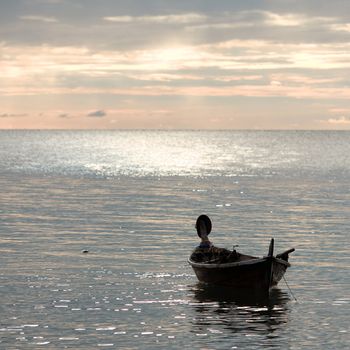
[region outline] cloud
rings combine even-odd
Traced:
[[[296,12],[284,13],[286,12],[279,13],[272,10],[249,9],[251,10],[233,11],[211,14],[205,22],[196,24],[189,24],[185,27],[189,34],[195,34],[200,35],[205,38],[209,38],[213,41],[219,42],[229,38],[237,40],[270,40],[288,42],[309,42],[330,41],[326,35],[331,36],[330,26],[338,22],[337,17],[316,16],[312,16],[305,13]]]
[[[337,24],[334,24],[330,26],[331,29],[335,31],[337,31],[350,32],[350,23],[341,23]]]
[[[60,118],[65,119],[72,118],[72,115],[71,115],[67,113],[61,113],[57,116]]]
[[[178,15],[167,15],[145,16],[109,16],[102,18],[106,21],[120,23],[137,23],[135,22],[143,23],[141,22],[148,23],[171,24],[185,24],[190,23],[203,22],[207,20],[207,16],[201,14],[193,13],[186,13]]]
[[[104,117],[108,114],[103,110],[97,110],[92,112],[91,112],[87,114],[87,117],[94,117],[99,118]]]
[[[331,118],[326,121],[330,124],[337,125],[350,125],[350,119],[343,116],[336,119],[337,118]]]
[[[1,115],[0,113],[0,118],[13,118],[24,117],[28,115],[24,113],[23,113],[2,113]]]
[[[299,26],[304,24],[306,19],[299,15],[291,14],[287,14],[281,15],[276,13],[266,12],[265,13],[266,18],[265,22],[270,25],[275,26],[288,26],[286,27],[295,26]]]
[[[35,0],[26,0],[32,7],[29,13],[17,13],[11,17],[15,21],[11,25],[6,22],[0,27],[0,64],[1,68],[0,95],[6,112],[15,100],[19,106],[33,100],[32,108],[44,99],[54,105],[52,119],[62,123],[70,123],[82,117],[91,117],[85,123],[108,123],[113,116],[131,115],[120,106],[121,111],[113,113],[113,99],[135,96],[135,107],[140,100],[146,101],[152,110],[157,111],[169,107],[162,101],[196,100],[221,101],[246,101],[240,96],[292,100],[315,100],[324,106],[323,112],[334,106],[348,108],[350,93],[347,75],[350,66],[349,21],[341,11],[337,14],[333,6],[328,17],[323,17],[322,10],[308,11],[302,6],[291,6],[291,1],[280,4],[252,7],[243,1],[238,5],[231,5],[236,2],[196,2],[155,2],[147,8],[144,3],[138,1],[138,6],[121,5],[106,0],[105,5],[95,9],[93,2],[75,1],[80,11],[66,11],[68,6],[73,6],[71,1],[63,1],[62,5],[46,6],[60,1],[52,0]],[[325,119],[332,117],[327,125],[346,124],[348,119],[338,118],[349,115],[345,111],[321,116]],[[108,118],[105,110],[93,110],[100,106],[108,107]],[[66,108],[73,111],[74,117],[65,112]],[[84,96],[89,100],[88,104],[81,103]],[[28,111],[17,107],[9,111]],[[271,109],[276,109],[275,104],[271,104]],[[44,24],[45,30],[38,31]],[[9,118],[5,113],[0,117]]]
[[[331,113],[334,113],[339,115],[340,113],[344,114],[347,113],[345,114],[350,114],[350,108],[345,108],[333,107],[329,109],[330,114]]]
[[[49,17],[38,15],[25,15],[18,17],[22,20],[29,21],[35,21],[47,23],[55,23],[59,21],[57,19],[53,17]]]
[[[288,27],[303,26],[313,24],[318,24],[334,22],[336,19],[332,17],[328,17],[308,16],[304,14],[296,13],[279,14],[274,12],[262,11],[262,13],[265,18],[265,23],[272,26]]]
[[[202,45],[162,45],[155,48],[128,51],[108,50],[95,51],[85,47],[59,47],[46,45],[38,46],[12,46],[0,44],[1,53],[0,60],[2,78],[0,82],[0,95],[5,96],[91,95],[154,96],[171,95],[212,96],[254,96],[282,96],[296,98],[307,98],[348,99],[350,94],[345,74],[350,67],[350,43],[321,44],[295,44],[253,40],[230,40],[224,42]],[[98,118],[103,115],[93,115]]]
[[[141,1],[135,9],[133,5],[121,6],[112,1],[108,1],[97,9],[91,0],[87,4],[83,1],[65,1],[52,6],[36,4],[31,0],[27,0],[32,6],[31,13],[17,16],[18,21],[3,23],[0,35],[6,42],[31,43],[39,45],[43,43],[49,43],[62,46],[85,46],[97,51],[101,47],[110,49],[115,48],[128,50],[132,49],[152,46],[175,41],[179,43],[194,44],[218,43],[228,40],[267,40],[286,43],[321,42],[335,42],[337,37],[344,39],[344,32],[333,29],[345,22],[340,20],[335,16],[319,16],[316,10],[314,16],[301,11],[297,8],[289,7],[289,12],[285,10],[279,11],[277,6],[258,6],[254,8],[250,5],[211,5],[213,12],[205,4],[194,6],[194,2],[189,0],[187,5],[177,4],[173,5],[168,2],[154,4],[147,9]],[[41,23],[52,23],[47,28],[38,35]]]
[[[273,80],[282,82],[282,80],[284,84],[295,85],[327,85],[340,82],[344,79],[340,77],[315,77],[303,74],[278,73],[273,73],[275,74],[271,74],[270,78]]]

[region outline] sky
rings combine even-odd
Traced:
[[[350,130],[350,1],[346,0],[139,0],[0,0],[0,129],[254,129],[322,129]]]

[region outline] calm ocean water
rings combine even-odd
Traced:
[[[349,349],[350,258],[349,239],[350,215],[350,132],[344,132],[150,131],[0,131],[0,349],[263,349]],[[199,285],[186,259],[199,240],[194,229],[196,216],[207,213],[213,221],[212,240],[216,245],[229,248],[236,243],[239,251],[260,256],[266,254],[270,238],[274,237],[277,252],[296,247],[290,258],[291,266],[285,277],[297,301],[282,280],[266,304],[249,296],[237,296]]]

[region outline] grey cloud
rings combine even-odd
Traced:
[[[87,117],[95,117],[99,118],[104,117],[108,114],[103,110],[97,110],[92,112],[91,112],[87,114]]]
[[[63,118],[63,119],[67,118],[71,118],[72,116],[70,114],[66,113],[62,113],[58,115],[59,118]]]
[[[288,42],[344,42],[349,40],[349,33],[332,30],[332,26],[341,25],[350,21],[350,4],[348,14],[344,9],[344,2],[335,0],[332,4],[330,12],[324,11],[325,6],[321,6],[322,0],[306,2],[294,1],[271,1],[262,5],[261,1],[237,1],[219,0],[214,2],[206,0],[191,0],[184,2],[165,2],[160,0],[117,2],[110,0],[102,0],[98,2],[91,0],[64,1],[52,0],[15,0],[0,3],[0,38],[10,44],[22,44],[37,45],[48,44],[52,46],[85,46],[95,50],[106,49],[130,50],[143,48],[161,43],[166,43],[173,39],[184,44],[203,44],[235,39],[270,40]],[[278,26],[280,16],[291,17],[285,26]],[[293,25],[293,18],[298,19],[305,20],[302,26]]]

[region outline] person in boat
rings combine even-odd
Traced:
[[[197,233],[201,240],[200,244],[194,250],[191,255],[191,260],[196,262],[211,263],[219,263],[232,262],[238,259],[238,255],[235,250],[231,251],[224,248],[215,247],[209,239],[208,236],[211,231],[212,226],[211,221],[207,215],[200,215],[197,219],[195,227],[196,227]]]

